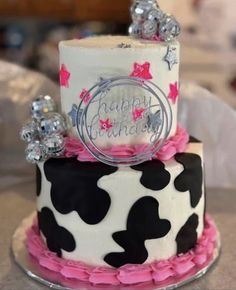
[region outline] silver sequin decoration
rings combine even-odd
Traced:
[[[38,130],[41,136],[46,136],[54,134],[65,134],[66,129],[66,125],[64,120],[62,116],[58,113],[49,113],[45,115],[44,116],[39,122],[38,129]]]
[[[171,41],[180,34],[180,25],[172,15],[165,15],[162,19],[159,26],[159,34],[161,39],[167,42],[169,42]]]
[[[132,19],[134,22],[138,22],[140,23],[144,22],[147,18],[148,12],[153,8],[157,8],[157,6],[156,1],[138,0],[139,1],[135,1],[131,7],[131,13]]]
[[[142,36],[142,25],[138,23],[132,23],[129,28],[129,35],[135,38],[138,38]]]
[[[22,141],[23,139],[23,141],[28,143],[36,139],[38,135],[37,126],[35,122],[33,121],[29,123],[24,126],[23,127],[20,132],[20,137]]]
[[[144,39],[145,38],[149,39],[153,37],[157,34],[158,26],[157,27],[157,22],[152,20],[146,20],[143,25],[142,31],[142,35]]]
[[[54,135],[45,137],[42,142],[44,146],[46,155],[49,157],[58,157],[62,156],[63,153],[65,149],[65,142],[63,136],[54,134],[56,135]]]
[[[164,15],[163,11],[160,9],[154,9],[150,10],[147,16],[147,19],[153,21],[159,22],[162,18]]]
[[[58,157],[62,156],[65,148],[64,136],[66,132],[66,124],[64,118],[60,114],[55,112],[55,108],[56,108],[54,100],[49,96],[41,96],[33,101],[31,109],[32,121],[23,127],[20,133],[20,136],[22,140],[28,143],[27,147],[25,151],[26,156],[26,160],[31,163],[36,163],[44,161],[51,157]],[[76,111],[77,114],[77,108]]]
[[[36,119],[41,119],[44,115],[45,114],[50,112],[54,112],[56,108],[55,102],[54,101],[51,97],[47,95],[48,96],[40,96],[32,102],[31,113],[32,117]]]
[[[33,164],[40,162],[45,161],[47,156],[46,157],[46,153],[44,147],[40,142],[41,141],[33,141],[28,144],[26,149],[25,152],[26,156],[26,160],[30,163],[34,163]]]
[[[132,5],[130,9],[131,15],[133,22],[129,28],[129,35],[135,38],[142,38],[152,40],[161,40],[166,42],[170,42],[179,35],[180,31],[180,25],[172,15],[165,14],[159,7],[156,0],[134,0]]]

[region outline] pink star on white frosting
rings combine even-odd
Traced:
[[[170,99],[171,99],[173,104],[175,104],[178,96],[179,96],[178,84],[176,81],[174,84],[170,84],[169,86],[170,90],[168,97]]]
[[[144,118],[143,117],[143,113],[145,112],[145,109],[143,108],[136,108],[132,113],[133,117],[133,121],[136,122],[140,119]]]
[[[109,118],[105,120],[105,121],[100,119],[99,121],[100,121],[101,130],[103,130],[107,131],[111,128],[113,127]]]
[[[150,63],[148,62],[143,63],[145,64],[139,64],[135,62],[134,65],[134,67],[133,71],[130,75],[130,77],[137,77],[142,78],[148,80],[152,79],[153,78],[150,72]]]
[[[64,87],[67,87],[68,89],[69,85],[69,79],[71,74],[70,73],[67,69],[65,65],[63,64],[62,63],[59,74],[60,78],[60,85]]]
[[[90,92],[88,95],[87,93],[89,92],[85,89],[83,89],[80,95],[80,99],[82,100],[85,96],[84,103],[87,104],[88,103],[91,97],[91,96]],[[85,98],[86,93],[87,95]]]

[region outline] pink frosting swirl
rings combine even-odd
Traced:
[[[140,285],[147,282],[154,283],[163,287],[167,286],[170,281],[180,282],[183,279],[196,273],[207,265],[211,261],[216,246],[217,232],[214,222],[207,214],[205,220],[205,227],[202,235],[194,248],[187,253],[182,255],[171,257],[170,259],[161,261],[155,261],[149,264],[137,265],[126,265],[117,269],[109,267],[101,267],[86,265],[85,263],[62,259],[57,257],[56,254],[49,251],[40,235],[37,224],[34,224],[27,232],[27,247],[30,253],[42,267],[50,270],[61,275],[62,279],[66,279],[67,282],[73,281],[84,282],[96,285],[135,285]]]
[[[44,267],[52,271],[59,272],[60,272],[63,266],[62,259],[58,258],[55,253],[53,253],[48,250],[46,250],[40,255],[39,260],[39,264]]]
[[[64,264],[60,272],[64,277],[68,278],[77,279],[81,281],[86,282],[89,280],[92,270],[92,268],[80,262],[73,261],[67,260]]]
[[[147,282],[152,280],[151,269],[150,265],[138,265],[140,266],[134,265],[128,265],[130,264],[123,266],[118,269],[118,278],[121,283],[130,285],[140,283]]]
[[[194,262],[197,266],[201,266],[204,265],[207,261],[207,253],[201,252],[199,254],[195,252],[195,257],[193,259],[193,264]]]
[[[38,257],[42,255],[45,250],[47,250],[46,246],[41,237],[40,236],[35,234],[36,233],[36,229],[33,225],[33,227],[29,229],[27,233],[28,239],[27,248],[30,254],[36,257]]]
[[[171,159],[176,153],[184,152],[187,146],[189,140],[189,136],[185,129],[178,125],[177,128],[176,134],[167,140],[165,142],[163,147],[156,154],[152,159],[158,159],[164,161]],[[83,162],[87,161],[92,162],[97,162],[96,158],[92,156],[92,155],[84,146],[78,138],[68,137],[65,139],[66,143],[65,157],[70,158],[76,156],[79,161]],[[130,157],[142,152],[148,144],[142,144],[140,145],[130,146],[126,145],[118,146],[113,146],[108,150],[104,150],[106,153],[116,157]]]
[[[90,275],[89,280],[89,282],[96,285],[101,284],[115,285],[114,286],[121,284],[117,277],[117,273],[116,269],[114,269],[107,267],[97,267],[95,268],[94,268]]]
[[[194,253],[191,251],[188,252],[188,253],[178,256],[171,258],[171,262],[173,267],[178,275],[182,275],[187,273],[195,267],[195,265],[192,260],[193,260]]]
[[[152,272],[152,276],[154,280],[156,283],[164,281],[169,278],[175,276],[175,272],[173,267],[171,263],[167,260],[168,261],[164,261],[154,262],[155,263],[151,264]]]

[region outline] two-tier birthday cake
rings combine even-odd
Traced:
[[[65,122],[59,113],[54,113],[54,104],[50,97],[41,97],[32,104],[33,120],[21,133],[23,139],[29,142],[26,152],[28,161],[37,162],[37,216],[32,227],[27,232],[27,247],[29,252],[43,268],[58,273],[65,278],[89,283],[95,285],[139,285],[143,283],[152,283],[157,286],[175,284],[187,277],[192,277],[211,262],[216,246],[217,233],[214,223],[205,211],[203,144],[189,135],[177,122],[177,115],[179,92],[179,58],[180,44],[175,38],[179,32],[178,24],[172,16],[164,14],[153,1],[136,1],[131,9],[134,22],[130,28],[130,36],[104,36],[60,42],[60,62],[61,109]]]

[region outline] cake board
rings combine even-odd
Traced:
[[[168,282],[163,283],[163,285],[157,285],[148,283],[144,283],[137,285],[121,285],[117,286],[97,285],[92,285],[88,283],[75,281],[74,279],[66,279],[59,273],[54,272],[47,269],[39,265],[35,258],[30,255],[29,254],[26,247],[26,231],[32,226],[35,215],[35,212],[23,220],[17,228],[12,238],[12,243],[11,248],[14,259],[17,265],[32,279],[42,284],[47,286],[52,289],[69,290],[102,290],[100,289],[109,290],[121,290],[125,289],[130,290],[138,289],[145,290],[169,290],[178,288],[184,285],[192,282],[200,278],[204,275],[214,266],[218,259],[220,255],[221,244],[220,243],[220,236],[218,230],[216,245],[211,259],[209,259],[205,265],[198,271],[192,274],[184,276],[177,281],[168,283]]]

